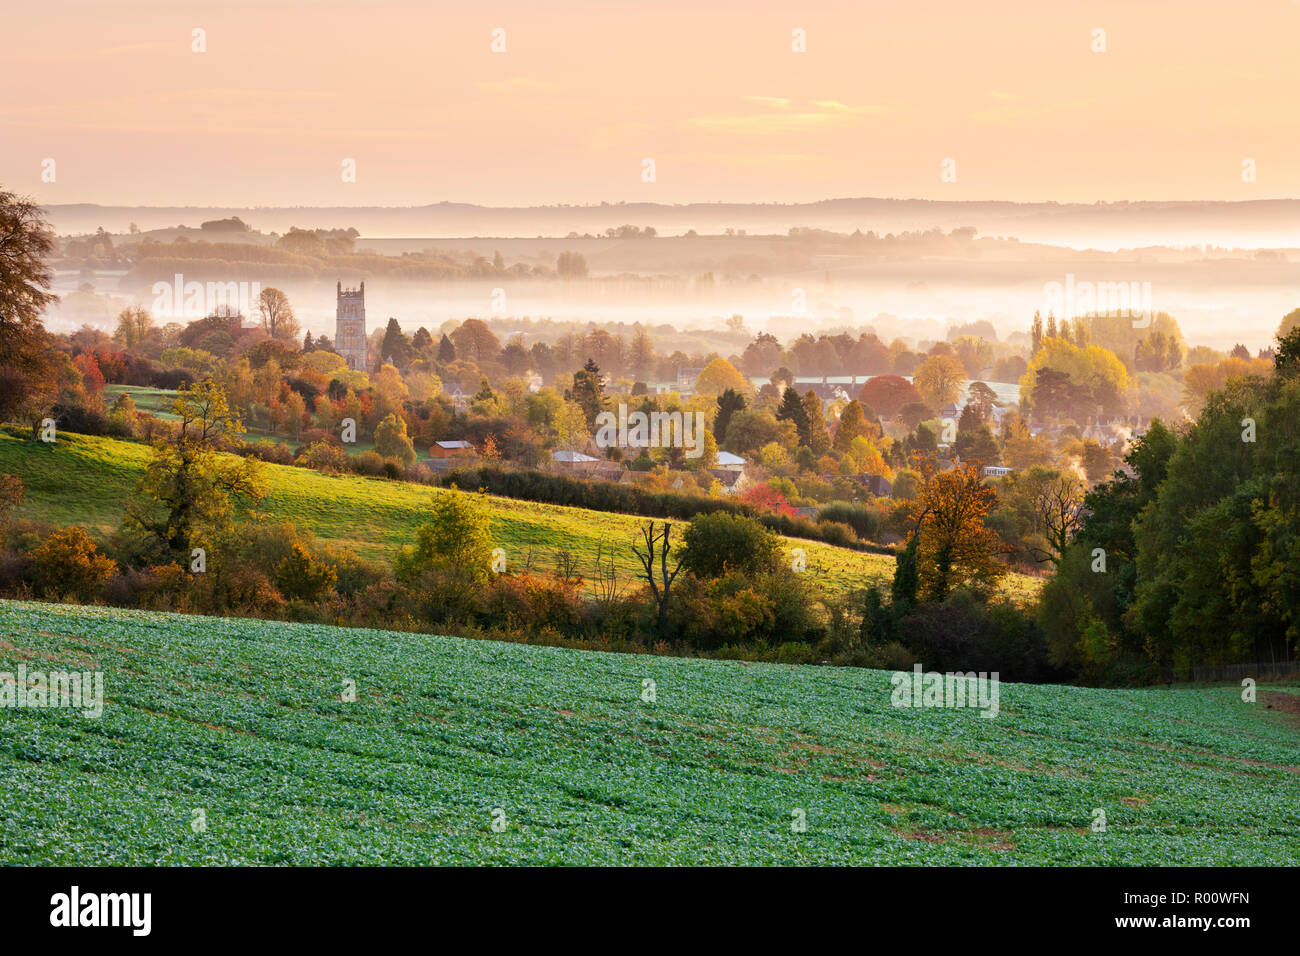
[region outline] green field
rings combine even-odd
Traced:
[[[158,418],[166,420],[179,420],[171,410],[177,395],[177,391],[149,387],[109,384],[104,387],[104,402],[111,406],[119,394],[128,394],[139,412],[147,412]]]
[[[545,864],[1300,864],[1300,763],[1296,718],[1242,702],[1235,687],[1120,691],[1003,684],[1000,715],[986,720],[972,710],[891,707],[887,672],[620,655],[389,632],[0,601],[0,671],[64,668],[104,672],[106,704],[99,720],[66,710],[0,709],[0,863],[103,864],[417,864],[518,863]],[[355,681],[356,702],[341,700],[344,680]],[[1089,829],[1098,809],[1106,813],[1105,833]],[[641,699],[645,680],[656,682],[654,703]],[[807,830],[791,829],[800,810]]]
[[[0,433],[0,471],[20,475],[28,497],[17,514],[61,524],[77,524],[104,535],[119,526],[124,502],[151,456],[150,448],[139,443],[63,433],[53,445],[37,443],[12,434]],[[266,464],[268,495],[259,508],[273,517],[291,520],[326,541],[351,548],[363,556],[386,559],[412,540],[434,489],[414,484],[353,476],[331,476],[301,468]],[[639,569],[630,545],[644,518],[496,497],[491,498],[494,542],[505,549],[512,568],[532,560],[534,566],[550,571],[557,551],[565,548],[576,556],[580,573],[590,575],[599,545],[612,550],[622,580],[630,584]],[[790,538],[788,547],[805,549],[810,579],[832,595],[891,579],[894,559]],[[1040,579],[1009,574],[1005,588],[1018,597],[1029,597],[1036,591]]]

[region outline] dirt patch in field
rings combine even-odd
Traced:
[[[1273,691],[1263,691],[1263,702],[1266,710],[1286,715],[1289,719],[1287,723],[1300,730],[1300,695]]]

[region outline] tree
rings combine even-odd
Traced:
[[[466,493],[453,488],[436,492],[430,501],[429,518],[417,530],[414,544],[401,550],[393,563],[398,580],[413,584],[430,571],[454,572],[478,583],[486,581],[490,573],[492,545],[490,516],[485,495]]]
[[[450,337],[455,347],[455,355],[465,361],[470,361],[480,366],[486,362],[495,361],[501,350],[499,340],[486,324],[478,319],[472,318],[466,320],[452,332]]]
[[[569,278],[576,278],[585,277],[588,273],[588,266],[584,256],[580,252],[566,251],[559,254],[556,265],[557,274],[562,277]]]
[[[778,421],[788,421],[795,426],[799,445],[807,447],[810,443],[810,423],[807,411],[797,391],[792,387],[785,387],[781,404],[775,416]]]
[[[731,363],[718,356],[708,363],[700,374],[695,384],[696,393],[702,395],[717,396],[729,389],[748,394],[751,390],[750,383]]]
[[[682,567],[685,554],[679,555],[670,572],[668,563],[672,547],[670,539],[671,522],[663,522],[661,530],[656,530],[655,521],[649,521],[640,528],[641,546],[634,542],[631,547],[642,566],[642,572],[647,582],[657,610],[657,629],[661,634],[664,630],[671,588]],[[656,556],[660,565],[656,569]]]
[[[127,349],[139,348],[146,342],[154,326],[154,319],[149,311],[140,307],[130,306],[119,312],[113,340]]]
[[[69,594],[82,601],[90,600],[116,569],[116,562],[98,552],[97,547],[81,527],[71,526],[55,530],[32,554],[36,585],[40,592],[59,599]]]
[[[381,457],[398,459],[408,469],[416,459],[416,453],[412,442],[408,435],[405,419],[395,411],[385,417],[375,428],[374,441],[375,450]]]
[[[309,602],[316,601],[323,595],[333,590],[337,581],[337,572],[335,566],[318,560],[299,543],[295,542],[290,551],[275,568],[274,580],[277,587],[286,598]]]
[[[922,402],[921,396],[914,385],[899,375],[880,375],[869,379],[863,386],[858,397],[862,403],[871,407],[885,420],[894,419],[905,405]]]
[[[1046,540],[1050,550],[1032,548],[1036,561],[1050,561],[1058,568],[1069,544],[1081,526],[1084,512],[1083,507],[1085,487],[1074,475],[1052,472],[1043,480],[1038,483],[1032,498],[1033,512],[1039,529]]]
[[[596,419],[605,406],[604,389],[601,372],[595,361],[589,358],[580,371],[574,373],[572,389],[566,391],[565,398],[578,404],[582,409],[586,419],[588,428],[594,428]]]
[[[966,370],[960,361],[955,356],[940,354],[929,357],[917,368],[913,378],[913,383],[925,402],[932,407],[941,408],[945,405],[956,400],[960,393],[962,384],[966,379]]]
[[[297,337],[299,326],[287,295],[282,290],[272,287],[261,289],[258,299],[258,311],[262,328],[272,338],[290,342]]]
[[[974,406],[983,422],[987,423],[990,419],[997,402],[996,393],[985,382],[977,381],[970,384],[968,391],[968,407]]]
[[[126,520],[144,531],[171,557],[187,563],[197,533],[213,535],[229,526],[240,499],[260,500],[262,493],[257,462],[248,458],[232,458],[219,454],[226,444],[240,438],[243,424],[229,407],[224,389],[208,379],[179,390],[171,410],[178,420],[175,433],[157,440],[152,459],[138,485],[136,496],[127,506]]]
[[[0,365],[18,367],[46,348],[45,333],[39,316],[58,299],[50,290],[53,274],[46,261],[53,251],[53,235],[38,206],[30,199],[17,197],[12,192],[0,191]]]
[[[854,439],[860,437],[872,438],[875,433],[866,418],[862,405],[857,399],[850,401],[841,414],[839,423],[836,429],[832,447],[836,452],[843,453],[848,451]]]
[[[731,420],[734,413],[745,409],[747,403],[744,394],[732,388],[728,388],[718,395],[716,401],[718,409],[713,425],[713,434],[720,445],[725,444],[727,431]]]
[[[405,368],[410,364],[412,346],[395,318],[389,317],[380,349],[380,356],[384,362],[390,362],[398,368]]]
[[[455,346],[450,338],[445,333],[440,339],[437,356],[437,361],[442,364],[446,364],[456,360],[456,351]]]
[[[919,462],[923,483],[911,510],[914,526],[913,535],[918,538],[916,554],[918,580],[921,593],[928,600],[941,601],[953,590],[964,585],[988,589],[1005,573],[1006,567],[995,558],[1007,549],[997,534],[986,526],[984,520],[996,503],[996,495],[983,479],[981,469],[969,464],[941,472],[930,462]]]
[[[53,251],[53,236],[37,204],[6,191],[0,191],[0,419],[27,419],[35,428],[57,399],[58,392],[59,356],[41,321],[41,313],[58,298],[50,291],[53,275],[46,261]]]
[[[792,447],[797,444],[797,435],[792,424],[777,421],[773,414],[765,409],[746,408],[733,413],[728,425],[725,447],[736,454],[752,453],[770,442],[776,442]]]
[[[702,578],[718,578],[733,572],[752,576],[777,570],[780,562],[780,541],[776,534],[753,519],[724,512],[696,515],[692,518],[683,536],[685,548],[681,566],[688,572]]]
[[[809,424],[809,435],[808,446],[815,456],[821,457],[831,448],[831,440],[827,427],[821,400],[815,391],[810,389],[805,394],[802,401]]]

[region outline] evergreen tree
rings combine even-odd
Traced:
[[[400,369],[408,367],[411,356],[411,343],[401,329],[397,319],[389,318],[380,349],[381,359],[392,364]]]
[[[720,445],[725,444],[726,434],[733,414],[746,408],[747,403],[743,394],[729,387],[717,397],[718,410],[713,425],[713,434]]]
[[[807,412],[797,391],[792,387],[788,387],[784,390],[781,404],[776,413],[776,418],[781,421],[791,421],[795,426],[800,446],[810,446],[810,425]]]
[[[454,345],[448,336],[445,333],[440,339],[437,356],[437,361],[444,364],[452,362],[456,359],[456,351]]]

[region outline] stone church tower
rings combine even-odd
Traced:
[[[339,280],[337,290],[336,331],[334,341],[335,351],[346,360],[350,369],[368,371],[364,291],[364,280],[360,284],[360,289],[344,289]]]

